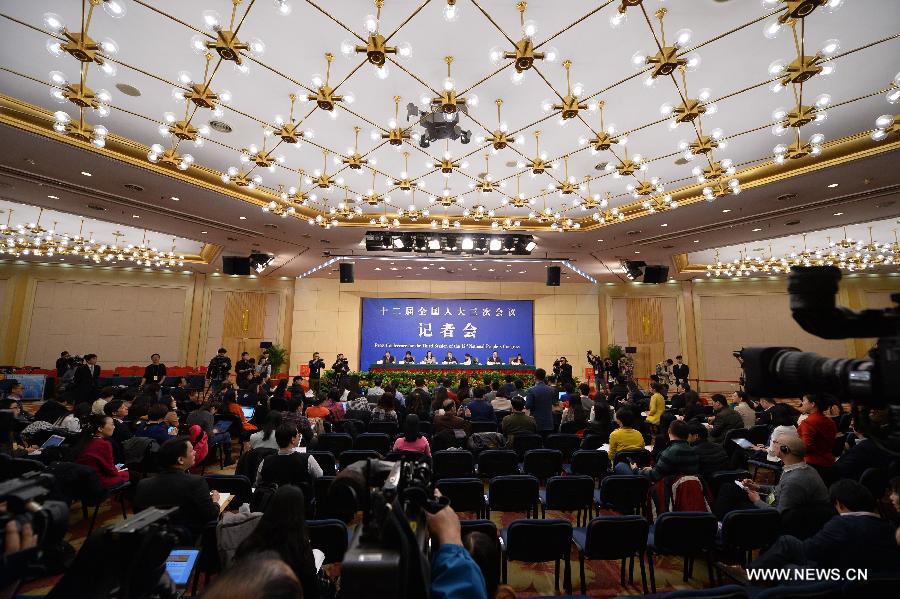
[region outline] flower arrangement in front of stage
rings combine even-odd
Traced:
[[[415,385],[415,379],[420,377],[424,379],[429,390],[433,391],[437,384],[438,377],[450,379],[452,388],[458,386],[461,377],[467,377],[471,388],[483,383],[484,373],[491,374],[492,379],[504,383],[504,374],[493,374],[488,371],[480,371],[476,369],[469,371],[462,369],[442,370],[425,373],[421,371],[392,370],[388,372],[372,372],[360,371],[347,373],[349,377],[358,376],[360,387],[372,387],[372,380],[377,377],[383,380],[382,386],[389,383],[395,385],[400,392],[405,395],[411,392]],[[320,392],[327,393],[335,384],[333,371],[327,370],[320,384]],[[518,373],[513,376],[522,380],[526,389],[534,385],[534,375],[529,373]],[[576,377],[576,385],[580,382]]]

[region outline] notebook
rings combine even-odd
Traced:
[[[54,434],[49,437],[44,443],[41,447],[41,449],[46,449],[46,448],[59,446],[65,439],[64,437]]]

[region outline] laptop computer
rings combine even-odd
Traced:
[[[45,449],[50,447],[54,447],[58,446],[64,442],[65,438],[59,435],[54,434],[49,437],[43,444],[40,449]]]
[[[253,417],[255,412],[255,408],[254,407],[250,407],[242,406],[241,409],[243,413],[246,420],[251,420]]]

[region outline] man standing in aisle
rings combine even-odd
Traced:
[[[62,351],[60,357],[56,360],[57,382],[58,384],[62,378],[71,367],[72,363],[71,357],[68,351]]]
[[[218,393],[222,385],[229,377],[232,366],[231,359],[226,355],[228,351],[224,348],[220,348],[216,356],[212,358],[208,366],[206,377],[209,381],[209,389],[213,394]]]
[[[535,420],[538,433],[545,437],[553,432],[554,428],[553,413],[553,406],[559,404],[559,394],[554,388],[547,385],[545,381],[546,377],[546,370],[538,368],[535,372],[536,384],[527,391],[525,406],[529,413]]]
[[[319,352],[314,352],[312,359],[308,362],[309,370],[309,375],[308,377],[310,390],[317,396],[319,391],[320,385],[321,372],[325,367],[325,362],[321,358]]]
[[[100,368],[97,364],[97,354],[86,354],[84,357],[84,364],[77,367],[74,374],[73,387],[75,398],[75,403],[88,402],[92,403],[96,398],[99,384]]]
[[[684,385],[688,383],[689,372],[690,370],[688,365],[683,363],[682,355],[675,356],[675,363],[672,367],[672,372],[674,376],[676,384]]]
[[[157,353],[151,354],[151,364],[145,367],[145,371],[141,381],[141,387],[148,383],[156,384],[162,386],[166,376],[166,366],[161,363],[161,356]]]
[[[254,367],[250,361],[248,352],[242,352],[240,357],[241,359],[235,364],[236,380],[238,388],[245,389],[253,375]]]

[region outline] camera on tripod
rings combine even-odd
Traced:
[[[876,310],[854,311],[836,304],[836,296],[842,271],[832,266],[815,267],[792,267],[787,283],[793,319],[808,333],[824,339],[877,338],[877,342],[869,351],[869,359],[831,358],[789,347],[748,347],[734,353],[743,369],[746,392],[756,397],[799,397],[807,393],[826,392],[852,402],[855,414],[862,411],[883,413],[882,424],[874,437],[875,441],[895,455],[900,455],[900,373],[900,293],[893,293],[890,298],[898,307]]]
[[[426,599],[429,592],[430,571],[426,555],[429,537],[425,520],[425,509],[433,513],[448,505],[446,497],[435,498],[431,468],[427,461],[417,456],[405,456],[395,462],[372,459],[355,463],[339,473],[329,494],[329,502],[351,504],[364,510],[363,526],[357,527],[342,563],[341,596],[347,599],[367,597],[392,597],[400,599]]]

